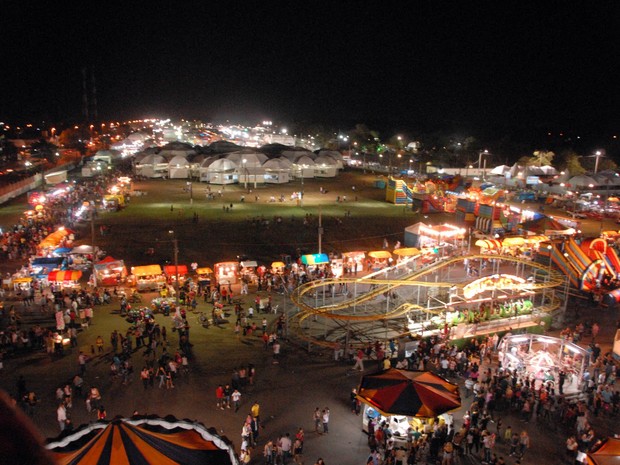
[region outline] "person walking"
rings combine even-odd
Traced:
[[[241,394],[238,390],[239,389],[234,389],[231,395],[231,399],[234,406],[234,408],[235,414],[239,410]]]
[[[322,419],[323,433],[327,434],[329,431],[329,429],[330,411],[328,407],[325,407],[322,412]]]
[[[364,355],[364,351],[360,348],[359,348],[356,355],[355,364],[352,369],[355,370],[359,369],[360,371],[364,371],[364,365],[363,361]]]
[[[315,428],[315,432],[319,434],[322,434],[321,430],[320,432],[320,428],[322,421],[322,417],[321,410],[317,406],[314,412],[313,417]]]

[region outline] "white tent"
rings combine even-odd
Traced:
[[[136,174],[151,178],[156,178],[168,176],[168,163],[165,158],[159,155],[148,155],[139,162],[135,164],[134,169]]]
[[[91,161],[102,161],[111,164],[118,159],[123,158],[121,152],[117,150],[98,150]]]
[[[292,150],[283,150],[280,156],[289,159],[292,163],[296,163],[300,158],[305,157],[313,159],[317,156],[312,152],[304,149],[298,150],[290,149]]]
[[[200,181],[209,182],[209,166],[217,160],[219,159],[219,156],[210,156],[203,159],[200,163],[197,169],[198,175]]]
[[[185,156],[177,155],[170,160],[168,164],[168,177],[171,179],[186,179],[190,177],[190,164]]]
[[[293,164],[291,172],[295,178],[314,178],[315,174],[315,164],[313,159],[306,156],[304,156],[297,159]]]
[[[540,167],[544,174],[550,176],[558,174],[557,170],[553,166],[547,165],[545,165]]]
[[[197,152],[192,145],[176,141],[175,141],[167,144],[163,146],[159,154],[169,160],[177,156],[183,156],[188,157],[196,154]]]
[[[248,151],[238,151],[226,155],[225,158],[229,160],[234,162],[240,169],[244,166],[249,169],[262,166],[262,165],[268,158],[267,156],[261,153]]]
[[[265,183],[278,184],[286,183],[290,181],[291,167],[291,162],[284,158],[277,158],[268,160],[263,164],[263,168],[265,171],[264,179]]]
[[[491,170],[489,174],[495,175],[499,175],[503,176],[506,173],[510,171],[511,167],[507,165],[499,165]]]
[[[338,171],[337,164],[336,160],[329,156],[323,155],[319,155],[314,161],[314,177],[335,177]]]
[[[214,161],[208,166],[206,174],[206,179],[204,179],[201,172],[201,181],[204,180],[210,183],[217,184],[232,184],[238,182],[238,168],[236,164],[229,160],[224,158],[225,159],[218,159]]]
[[[340,152],[333,150],[322,150],[318,152],[318,157],[322,157],[324,156],[332,158],[336,163],[336,166],[339,170],[344,168],[344,163],[342,154]]]
[[[594,186],[598,185],[597,181],[591,177],[584,175],[579,175],[571,178],[569,180],[570,187],[578,189],[589,189],[591,185]]]

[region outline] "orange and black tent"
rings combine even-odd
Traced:
[[[620,439],[611,437],[605,439],[594,445],[590,451],[586,454],[585,465],[617,465],[620,461]]]
[[[163,418],[152,416],[144,417],[138,416],[130,418],[117,418],[111,421],[101,421],[82,426],[76,430],[58,438],[48,441],[47,447],[58,465],[133,465],[137,464],[198,465],[238,465],[239,461],[229,440],[216,434],[213,428],[207,428],[200,423],[168,417]]]
[[[412,371],[390,368],[390,369],[373,374],[363,376],[358,389],[358,400],[368,404],[385,416],[398,415],[426,418],[431,418],[460,407],[461,403],[458,385],[449,382],[439,376],[427,371]]]

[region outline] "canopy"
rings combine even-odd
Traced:
[[[213,270],[211,268],[207,267],[202,267],[204,268],[200,268],[196,269],[196,274],[201,275],[206,275],[213,274]]]
[[[246,268],[253,267],[257,267],[258,265],[256,261],[250,260],[246,260],[240,262],[241,267]]]
[[[141,266],[132,267],[132,274],[139,277],[140,276],[158,275],[162,274],[162,268],[158,265],[147,265]]]
[[[188,274],[188,270],[186,265],[178,265],[178,267],[174,265],[168,265],[164,266],[164,273],[169,276],[173,276],[177,274],[182,275],[186,275]]]
[[[508,237],[504,238],[502,242],[503,246],[517,246],[524,245],[526,241],[525,242],[525,238],[518,236],[514,236],[516,237]]]
[[[497,249],[501,248],[502,244],[499,240],[493,239],[480,239],[475,242],[475,246],[483,248],[493,249]]]
[[[72,248],[65,247],[62,247],[55,249],[53,252],[54,255],[65,255],[71,252]]]
[[[272,262],[271,267],[273,269],[279,268],[283,268],[286,266],[284,262],[278,261],[274,262]]]
[[[342,253],[342,256],[346,258],[352,258],[365,257],[366,252],[362,251],[350,251],[352,252],[348,252]]]
[[[116,271],[124,269],[125,265],[123,260],[116,260],[111,257],[106,257],[105,259],[99,262],[94,265],[94,269],[97,271],[102,271],[107,270],[112,271]]]
[[[324,264],[329,263],[329,259],[327,255],[328,254],[309,254],[307,255],[302,255],[301,260],[303,264],[307,265],[311,265]]]
[[[61,242],[63,238],[69,235],[74,234],[74,232],[66,228],[62,228],[50,234],[40,242],[39,246],[41,249],[49,247],[54,247],[58,246]]]
[[[93,252],[93,246],[89,245],[81,245],[76,247],[71,250],[71,254],[92,254]]]
[[[53,271],[49,273],[47,278],[49,282],[58,282],[77,281],[82,277],[82,271],[76,270],[68,270],[64,271],[58,270],[57,271]]]
[[[404,248],[396,249],[392,252],[396,255],[403,257],[408,257],[415,256],[421,254],[420,250],[416,248],[412,247],[406,247],[408,248]]]
[[[100,421],[82,426],[65,437],[60,437],[49,442],[46,447],[51,451],[52,457],[58,465],[76,465],[80,464],[115,465],[144,464],[193,465],[204,464],[239,465],[231,442],[227,438],[219,436],[213,428],[208,429],[200,423],[186,420],[177,420],[173,417],[161,418],[150,416],[146,417],[118,418],[110,422]]]
[[[614,438],[607,438],[600,443],[594,446],[588,454],[587,453],[585,464],[588,465],[618,465],[620,462],[620,439]]]
[[[401,415],[425,418],[430,418],[460,407],[461,403],[458,385],[451,383],[428,371],[408,371],[392,368],[375,374],[363,376],[358,389],[358,398],[363,402],[367,403],[384,415]]]
[[[390,257],[392,256],[390,252],[385,250],[381,250],[377,251],[370,251],[367,255],[373,258],[382,259],[392,258]]]

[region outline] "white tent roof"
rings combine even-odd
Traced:
[[[291,165],[290,161],[286,159],[282,158],[276,158],[268,160],[263,164],[263,168],[267,169],[276,170],[286,170],[290,169]]]
[[[122,155],[120,151],[116,150],[98,150],[95,155],[95,157],[100,156],[108,156],[113,158],[117,158],[121,156]]]
[[[507,165],[499,165],[491,170],[490,173],[491,174],[502,175],[510,171],[511,167]]]
[[[218,160],[218,157],[216,156],[212,156],[205,158],[200,164],[200,168],[206,168],[208,167],[216,161]]]
[[[306,150],[283,150],[281,156],[286,158],[295,163],[299,158],[303,157],[307,157],[313,160],[316,156],[314,153]]]
[[[324,155],[319,155],[314,161],[314,165],[319,165],[336,166],[337,164],[336,160],[330,156]]]
[[[243,165],[243,160],[246,160],[245,165],[248,167],[255,167],[260,166],[267,160],[267,156],[263,154],[255,152],[238,151],[228,154],[225,158],[234,162],[237,166],[242,167]]]
[[[333,150],[320,150],[318,154],[320,158],[320,156],[328,156],[334,159],[334,160],[338,160],[342,161],[343,159],[342,155],[340,152]]]
[[[558,174],[557,170],[553,166],[547,165],[543,165],[545,166],[541,166],[541,170],[547,175],[553,175]]]
[[[315,165],[315,161],[311,158],[306,156],[301,156],[303,157],[298,158],[294,164],[298,165],[299,166],[313,166]]]
[[[167,162],[165,158],[157,154],[152,154],[144,157],[144,158],[138,163],[142,165],[153,164],[160,164],[167,163]]]
[[[573,186],[589,186],[590,184],[594,185],[598,185],[597,181],[591,177],[584,175],[579,175],[571,178],[570,177],[569,183]]]
[[[235,163],[230,160],[223,158],[225,159],[220,159],[216,160],[208,166],[209,171],[227,171],[234,170],[238,167]]]
[[[186,157],[178,155],[169,160],[169,165],[171,167],[185,167],[189,166],[189,163]]]

